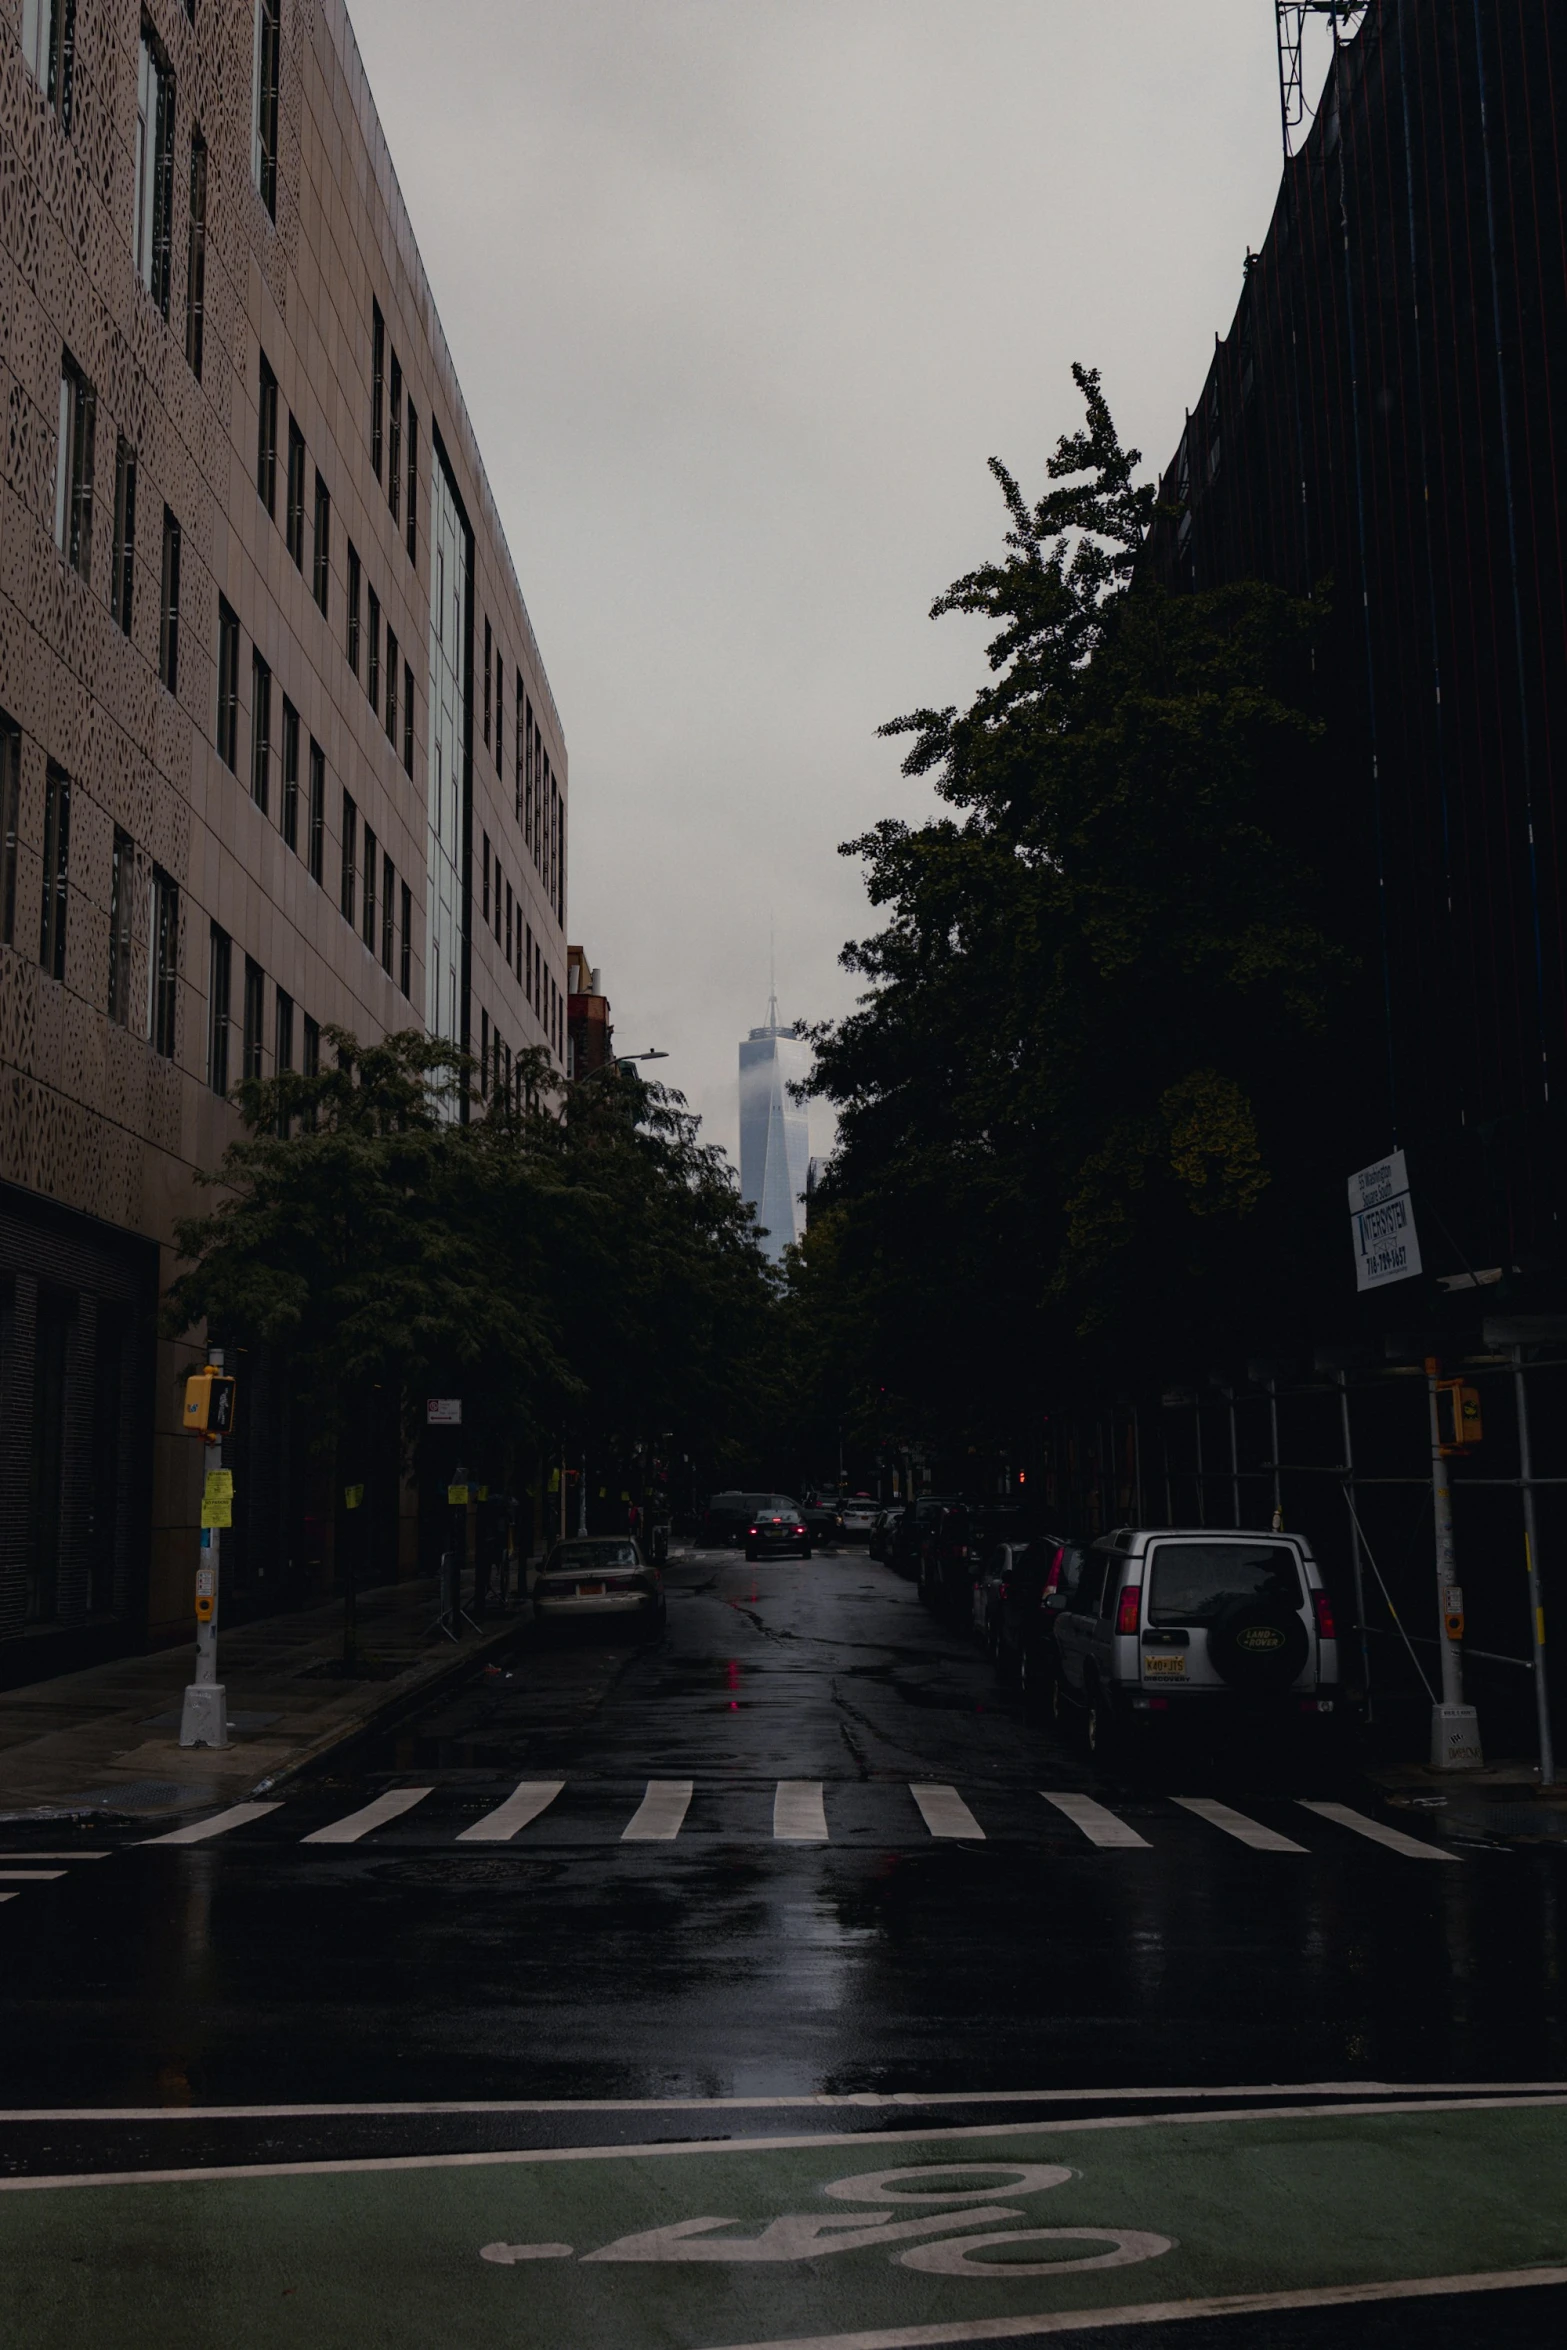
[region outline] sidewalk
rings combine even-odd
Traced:
[[[414,1697],[470,1672],[513,1640],[532,1614],[526,1601],[455,1643],[428,1630],[441,1602],[434,1578],[392,1584],[358,1595],[358,1650],[376,1677],[344,1680],[326,1671],[342,1654],[342,1601],[220,1632],[219,1667],[226,1689],[232,1745],[226,1750],[179,1747],[181,1696],[194,1671],[194,1643],[112,1662],[0,1694],[0,1818],[40,1815],[172,1814],[240,1800],[293,1774]]]

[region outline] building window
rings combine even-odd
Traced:
[[[0,943],[11,947],[15,942],[15,905],[19,834],[20,798],[20,728],[0,710]]]
[[[513,930],[514,926],[514,903],[511,885],[508,880],[506,888],[505,953],[509,968],[513,965],[517,959],[514,950]],[[497,916],[500,908],[497,904]]]
[[[71,128],[75,33],[76,0],[22,0],[22,43],[24,58],[66,133]]]
[[[281,817],[283,837],[288,848],[297,852],[298,842],[299,762],[300,728],[298,712],[285,695],[282,700],[282,804]]]
[[[385,321],[378,302],[373,302],[372,339],[372,394],[371,449],[373,468],[378,481],[382,478],[385,351]]]
[[[313,581],[314,597],[324,617],[328,611],[329,585],[331,503],[329,494],[318,467],[315,477],[314,510]]]
[[[391,361],[387,484],[390,512],[395,522],[399,517],[401,484],[403,383],[400,365],[394,350]]]
[[[128,1023],[131,934],[131,911],[135,848],[128,833],[115,825],[112,838],[109,917],[108,1018],[123,1027]]]
[[[247,955],[245,959],[242,1037],[241,1080],[256,1081],[261,1078],[263,1070],[264,975],[261,966]]]
[[[64,980],[66,939],[71,787],[69,778],[51,762],[47,770],[40,947],[40,961],[44,970],[57,980]]]
[[[320,885],[323,881],[324,865],[325,770],[324,752],[315,740],[311,737],[309,763],[309,789],[307,851],[307,866],[311,879]]]
[[[228,934],[214,921],[210,928],[207,1078],[209,1087],[220,1096],[226,1096],[229,1085],[229,1038],[232,947]]]
[[[205,141],[199,133],[193,135],[191,144],[189,236],[188,241],[186,340],[187,361],[197,381],[201,381],[204,352],[206,221],[208,157]]]
[[[360,625],[361,569],[358,553],[350,540],[348,548],[348,564],[347,655],[352,672],[358,676],[360,659]]]
[[[280,986],[275,991],[275,1023],[274,1074],[293,1071],[294,1004],[291,996]]]
[[[303,1043],[301,1067],[302,1074],[308,1077],[317,1077],[320,1072],[320,1030],[318,1022],[307,1014],[303,1020]]]
[[[342,854],[340,888],[340,908],[343,916],[352,926],[355,921],[357,890],[358,811],[352,796],[344,790],[342,807]]]
[[[491,741],[492,640],[491,624],[487,616],[484,631],[484,689],[483,712],[483,739],[487,746]]]
[[[372,711],[379,712],[380,686],[380,603],[375,591],[371,588],[367,593],[368,639],[368,666],[367,673],[368,697]]]
[[[397,736],[397,697],[399,666],[399,647],[395,632],[388,626],[386,640],[386,672],[385,727],[387,738],[395,748]]]
[[[522,676],[519,668],[515,677],[514,754],[515,784],[515,802],[514,819],[520,826],[523,816],[523,757],[525,700]]]
[[[412,778],[414,770],[414,676],[411,665],[405,660],[403,670],[404,689],[403,758],[406,773]]]
[[[263,814],[268,813],[271,734],[271,671],[259,651],[253,650],[251,797]]]
[[[417,479],[418,422],[416,408],[410,400],[407,410],[407,470],[406,543],[408,556],[411,561],[417,560]]]
[[[276,218],[280,64],[280,0],[256,0],[254,44],[253,180],[272,218]]]
[[[525,993],[530,1003],[536,1009],[535,975],[536,971],[535,951],[531,924],[526,924],[524,977]]]
[[[382,865],[381,920],[381,959],[383,968],[389,977],[392,973],[395,941],[395,869],[390,855],[383,853]]]
[[[487,1097],[488,1091],[489,1035],[489,1016],[487,1010],[481,1008],[481,1046],[479,1080],[479,1087],[481,1098]]]
[[[153,866],[149,902],[147,1034],[155,1052],[171,1061],[175,1055],[179,929],[179,902],[177,885],[160,867]]]
[[[220,756],[231,769],[237,771],[238,679],[239,669],[239,620],[225,599],[219,596],[219,613],[217,747]]]
[[[142,281],[166,320],[170,306],[175,86],[173,76],[149,29],[144,23],[140,40],[137,115],[134,158],[135,180],[133,227],[135,261]]]
[[[411,994],[411,949],[412,895],[410,886],[404,882],[400,889],[401,934],[400,939],[400,988],[407,999]]]
[[[121,434],[117,439],[113,554],[110,587],[111,612],[126,636],[131,635],[133,581],[137,460],[135,452]]]
[[[169,508],[165,505],[163,517],[163,538],[160,604],[159,672],[164,685],[171,694],[177,691],[179,623],[181,533],[179,525]]]
[[[277,380],[264,352],[260,353],[259,378],[257,468],[256,476],[258,493],[269,515],[275,517],[276,458],[277,449],[278,389]]]
[[[365,946],[374,954],[377,940],[377,896],[378,846],[377,837],[372,827],[367,823],[364,829],[364,881],[362,903],[362,935]]]
[[[530,699],[525,700],[524,753],[525,790],[524,797],[524,844],[531,850],[534,844],[534,787],[535,759],[534,755],[535,733]]]
[[[298,569],[303,570],[305,515],[306,454],[304,438],[290,413],[288,431],[287,504],[286,511],[286,542],[289,554]]]
[[[59,396],[55,526],[56,547],[85,581],[90,578],[91,533],[96,393],[67,351],[63,356]]]
[[[488,923],[491,915],[491,855],[490,840],[487,830],[482,833],[482,910],[484,918]]]

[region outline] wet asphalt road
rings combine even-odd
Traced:
[[[0,1908],[0,2052],[7,2108],[48,2118],[0,2122],[0,2172],[134,2171],[171,2160],[167,2130],[103,2110],[182,2107],[181,2165],[766,2134],[815,2126],[805,2099],[831,2094],[834,2130],[916,2122],[974,2128],[1017,2111],[995,2100],[1039,2091],[1054,2117],[1190,2111],[1222,2091],[1227,2112],[1353,2094],[1309,2085],[1549,2084],[1567,2073],[1561,1946],[1567,1855],[1442,1836],[1431,1815],[1383,1810],[1331,1759],[1239,1757],[1125,1783],[1102,1775],[1021,1712],[963,1629],[933,1621],[907,1585],[854,1551],[765,1564],[694,1552],[671,1562],[668,1634],[653,1647],[541,1640],[348,1763],[288,1789],[279,1807],[203,1844],[148,1846],[145,1828],[6,1830],[6,1867],[48,1850],[60,1874]],[[1559,2294],[1493,2295],[1494,2327],[1452,2339],[1554,2340],[1566,2314]],[[1357,2331],[1249,2333],[1256,2340],[1444,2340],[1440,2311],[1426,2302],[1418,2317],[1360,2316]],[[1337,1800],[1448,1858],[1393,1851],[1301,1800]],[[505,1841],[462,1840],[526,1781],[544,1807]],[[400,1790],[410,1803],[346,1843],[303,1841]],[[377,2113],[225,2117],[210,2108],[358,2104]],[[512,2112],[387,2114],[388,2105],[476,2102]],[[1256,1850],[1234,1830],[1235,1817],[1301,1848]],[[1231,1824],[1186,1809],[1179,1796],[1220,1798]]]

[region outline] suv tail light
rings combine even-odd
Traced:
[[[1319,1637],[1325,1640],[1336,1639],[1335,1623],[1330,1597],[1326,1590],[1319,1587],[1313,1592]]]
[[[1044,1588],[1044,1596],[1048,1597],[1056,1592],[1059,1587],[1064,1559],[1064,1546],[1057,1549]]]
[[[1118,1635],[1135,1636],[1139,1627],[1141,1592],[1139,1585],[1127,1585],[1121,1590],[1118,1607],[1116,1628]]]

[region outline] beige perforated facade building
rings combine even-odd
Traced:
[[[174,1226],[239,1125],[227,1095],[243,1074],[310,1066],[328,1022],[369,1035],[415,1024],[464,1043],[502,1083],[522,1046],[565,1052],[566,755],[561,726],[342,0],[0,0],[0,1301],[0,1681],[31,1678],[92,1654],[178,1633],[191,1619],[200,1461],[176,1427],[183,1354],[152,1334]],[[236,1532],[225,1548],[226,1616],[307,1596],[330,1550],[324,1499],[290,1435],[287,1397],[257,1364],[243,1408]]]

